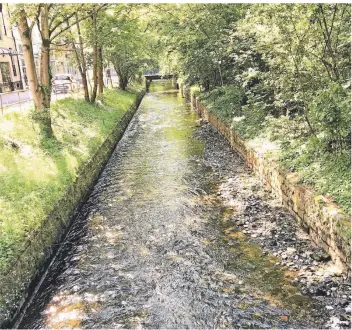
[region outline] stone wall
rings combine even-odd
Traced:
[[[296,220],[309,235],[315,243],[329,253],[333,261],[345,272],[350,273],[351,255],[351,221],[339,208],[336,204],[331,202],[323,196],[316,194],[307,187],[297,183],[299,178],[295,173],[286,172],[279,167],[277,163],[249,146],[247,141],[243,140],[229,125],[217,119],[215,115],[207,110],[196,97],[192,95],[184,88],[183,94],[200,116],[210,122],[229,142],[232,148],[241,155],[248,165],[271,190],[274,195],[279,199],[284,207],[294,216]]]
[[[69,186],[60,200],[58,200],[52,211],[42,223],[40,227],[28,237],[26,247],[20,256],[7,269],[7,274],[0,274],[0,296],[1,300],[0,311],[0,327],[5,328],[9,327],[18,314],[28,297],[46,268],[51,258],[57,250],[58,245],[62,240],[67,232],[78,209],[87,198],[92,187],[123,134],[139,105],[144,95],[144,91],[139,94],[136,101],[124,115],[97,151],[81,168],[75,182]]]

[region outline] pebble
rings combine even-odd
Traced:
[[[224,155],[218,168],[225,173],[229,173],[230,181],[221,184],[223,202],[236,203],[237,211],[234,217],[236,223],[244,227],[243,233],[252,241],[258,244],[272,255],[282,259],[274,263],[275,267],[286,266],[299,272],[293,282],[303,294],[309,295],[319,303],[324,310],[321,317],[331,318],[336,316],[340,321],[346,313],[345,308],[350,308],[348,299],[351,291],[350,281],[345,277],[332,276],[334,282],[324,281],[327,276],[323,269],[329,261],[329,256],[321,249],[315,246],[304,232],[299,229],[293,217],[282,208],[272,206],[270,194],[261,194],[260,184],[253,178],[253,184],[246,181],[251,180],[246,177],[238,179],[231,169],[231,158]],[[350,323],[345,326],[349,328]]]
[[[289,256],[290,255],[294,254],[297,250],[296,249],[292,247],[288,247],[286,250],[286,252]]]

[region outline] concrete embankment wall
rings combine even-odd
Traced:
[[[298,183],[298,178],[297,174],[287,172],[280,168],[278,164],[253,148],[249,146],[248,142],[240,137],[228,124],[218,120],[215,114],[211,112],[202,105],[199,99],[192,95],[188,89],[183,87],[182,95],[191,103],[193,109],[197,111],[200,116],[210,122],[229,142],[234,150],[241,155],[248,165],[271,190],[274,195],[280,200],[282,204],[292,215],[301,226],[310,236],[313,242],[324,249],[331,257],[335,264],[340,267],[344,271],[350,274],[351,264],[351,243],[350,239],[351,227],[351,220],[341,211],[337,205],[331,202],[324,196],[315,194],[312,190]]]
[[[5,306],[1,306],[0,315],[0,327],[5,328],[9,326],[17,316],[32,289],[46,267],[48,262],[56,251],[59,245],[71,224],[76,212],[88,196],[89,192],[112,153],[136,111],[145,93],[143,90],[138,96],[136,101],[124,115],[97,151],[81,168],[76,180],[72,185],[68,187],[63,196],[56,204],[53,209],[37,230],[28,239],[25,250],[17,260],[9,266],[6,274],[0,274],[0,297],[6,297],[6,302]]]

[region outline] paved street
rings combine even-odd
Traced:
[[[0,97],[2,102],[2,106],[0,109],[0,113],[4,114],[15,111],[21,111],[29,109],[33,104],[31,94],[29,90],[26,91],[16,92],[0,94]],[[51,97],[53,102],[57,100],[61,99],[75,95],[80,95],[77,93],[73,94],[69,93],[63,94],[59,93],[59,94],[52,93]],[[22,102],[19,105],[19,99]]]
[[[22,91],[18,92],[16,91],[9,93],[0,94],[2,105],[5,106],[10,104],[17,103],[20,101],[30,100],[31,98],[31,94],[29,90],[25,90],[27,91]]]

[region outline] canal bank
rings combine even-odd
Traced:
[[[274,144],[269,141],[259,141],[247,140],[243,138],[238,134],[230,123],[220,118],[219,114],[215,109],[205,107],[201,100],[197,96],[193,94],[190,88],[183,86],[182,90],[182,94],[200,116],[211,123],[230,144],[233,149],[245,160],[247,165],[251,168],[272,193],[291,214],[299,224],[316,244],[326,251],[337,267],[346,273],[350,276],[351,266],[351,219],[344,213],[340,207],[329,198],[319,194],[310,187],[300,183],[300,175],[297,173],[292,173],[280,166],[278,160],[270,154],[275,152]]]
[[[1,299],[0,310],[0,323],[2,327],[6,327],[10,325],[20,311],[23,305],[48,265],[49,261],[61,245],[62,239],[70,226],[74,215],[82,204],[102,169],[109,158],[114,148],[128,125],[144,95],[144,91],[138,92],[134,102],[125,110],[117,104],[110,105],[110,98],[106,98],[106,104],[102,104],[103,109],[98,110],[110,112],[114,111],[123,112],[120,119],[115,123],[113,128],[105,137],[103,141],[93,154],[90,154],[86,161],[78,168],[76,178],[73,183],[67,186],[62,194],[61,198],[56,201],[50,212],[37,228],[28,234],[24,247],[7,265],[1,268],[0,279],[0,295]],[[95,119],[93,113],[91,120],[101,120],[98,115]],[[116,97],[111,98],[116,101]]]
[[[278,191],[276,174],[280,170],[275,162],[266,159],[264,155],[256,150],[246,141],[242,139],[225,123],[218,118],[214,112],[210,111],[202,105],[200,99],[187,88],[183,87],[182,95],[202,119],[202,124],[210,126],[228,142],[230,148],[240,155],[248,168],[249,172],[253,171],[257,177],[256,182],[262,189],[253,188],[248,195],[248,189],[237,177],[233,177],[219,187],[218,194],[229,206],[237,205],[239,195],[244,200],[245,210],[236,214],[232,218],[232,222],[240,231],[239,235],[244,237],[251,242],[260,246],[263,254],[272,254],[276,259],[275,266],[283,266],[291,276],[292,283],[299,288],[301,293],[323,302],[326,306],[326,312],[330,320],[326,326],[330,328],[349,327],[351,323],[350,245],[348,226],[349,222],[336,205],[322,198],[315,199],[312,192],[291,179],[289,173],[280,172],[283,177],[282,181],[287,185],[285,190]],[[300,219],[297,214],[298,204],[300,213],[304,209],[310,214],[311,218]],[[330,236],[334,241],[330,241],[330,249],[324,242],[324,238]],[[297,189],[306,199],[303,205],[302,196],[295,196]],[[328,225],[331,221],[335,222],[333,226]],[[344,223],[339,228],[339,221]],[[307,231],[307,226],[312,229]],[[274,206],[274,210],[268,212]],[[252,194],[253,190],[257,193]]]
[[[236,224],[236,217],[248,215],[248,209],[258,197],[265,193],[257,179],[248,172],[242,160],[210,125],[200,122],[196,114],[185,104],[179,94],[160,83],[152,82],[151,88],[111,157],[89,197],[74,221],[61,249],[33,299],[17,324],[21,328],[217,328],[323,328],[330,324],[325,302],[301,293],[292,280],[296,274],[277,264],[279,259],[267,252],[257,243],[248,241]],[[288,213],[269,203],[273,202],[268,195],[268,203],[249,213],[252,218],[256,212],[260,217],[279,214],[279,218],[289,217]],[[307,240],[302,239],[306,249],[314,249]],[[232,190],[225,188],[232,182]]]

